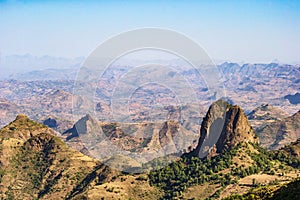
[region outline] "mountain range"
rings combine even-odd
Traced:
[[[117,199],[163,199],[182,198],[186,199],[201,198],[219,199],[225,197],[231,199],[238,198],[242,196],[256,196],[261,199],[273,199],[272,194],[281,194],[288,190],[291,198],[297,198],[298,193],[296,180],[299,175],[299,140],[280,150],[267,151],[259,146],[259,141],[244,112],[240,107],[231,105],[224,101],[218,101],[211,105],[201,125],[200,136],[197,146],[177,160],[162,168],[157,168],[149,172],[134,174],[117,171],[108,161],[106,164],[99,160],[92,158],[69,147],[60,137],[67,141],[76,138],[78,134],[84,132],[88,133],[102,123],[87,115],[74,124],[73,128],[66,132],[67,139],[62,135],[44,125],[33,121],[24,115],[18,115],[16,119],[0,130],[0,162],[1,166],[0,177],[1,198],[8,199]],[[220,130],[220,136],[215,145],[212,145],[207,156],[199,158],[199,148],[210,135],[218,134]],[[120,137],[115,128],[110,131],[105,131],[111,139]],[[221,129],[216,127],[214,121],[219,121],[223,117]],[[166,139],[174,137],[171,132],[164,131]],[[261,196],[266,189],[271,192],[267,195]],[[120,161],[121,157],[115,157],[113,162]]]
[[[217,101],[217,94],[210,94],[204,79],[199,81],[192,70],[184,71],[179,74],[190,78],[190,87],[199,100],[192,103],[177,105],[176,95],[170,90],[155,84],[139,87],[131,96],[127,105],[113,105],[114,92],[118,86],[118,80],[134,66],[114,66],[106,71],[100,79],[87,82],[76,80],[76,76],[79,66],[70,65],[60,69],[42,69],[38,71],[28,71],[0,81],[0,195],[2,199],[196,199],[270,199],[290,195],[296,198],[299,181],[299,129],[300,105],[298,101],[300,85],[300,65],[272,64],[248,64],[224,63],[217,66],[220,72],[226,96]],[[73,91],[75,85],[90,89],[95,88],[94,97],[89,99]],[[127,76],[127,84],[135,86],[137,76]],[[185,94],[188,89],[179,86],[176,92]],[[161,71],[154,68],[152,74],[159,76]],[[168,73],[165,78],[173,77],[175,73]],[[85,70],[86,76],[96,72]],[[158,101],[161,107],[152,107]],[[179,69],[174,61],[174,68]]]
[[[262,104],[268,104],[285,111],[282,113],[291,115],[300,110],[300,104],[294,101],[290,102],[289,99],[296,98],[300,87],[300,72],[299,65],[291,65],[271,63],[269,64],[247,64],[241,65],[234,63],[224,63],[217,66],[224,80],[222,80],[227,97],[222,97],[231,103],[239,105],[245,109],[246,115]],[[71,120],[73,123],[81,118],[86,112],[79,113],[78,115],[74,115],[72,106],[77,105],[76,110],[85,110],[84,106],[89,105],[88,100],[81,97],[77,97],[73,90],[76,79],[77,68],[63,68],[61,69],[49,70],[50,75],[45,71],[41,71],[34,77],[30,78],[31,75],[22,74],[23,78],[14,77],[18,80],[9,79],[0,81],[0,98],[7,103],[14,105],[11,109],[10,113],[24,113],[34,120],[41,122],[50,116],[65,120]],[[128,66],[118,66],[107,70],[103,78],[95,82],[89,83],[77,83],[87,88],[96,88],[93,105],[98,119],[105,120],[112,115],[110,100],[113,92],[116,86],[116,81],[122,74],[128,70]],[[197,95],[199,99],[196,106],[199,113],[198,116],[193,116],[199,125],[212,101],[210,97],[209,92],[204,80],[197,80],[192,71],[183,71],[182,75],[188,76],[192,79],[191,86]],[[174,97],[168,96],[170,91],[155,87],[148,87],[132,96],[132,102],[130,105],[132,112],[137,112],[139,107],[149,110],[149,101],[144,101],[143,97],[155,94],[160,94],[161,97],[157,95],[154,100],[160,101],[162,105],[167,105],[171,102],[175,101]],[[8,116],[1,119],[0,127],[11,121],[14,117]],[[145,112],[141,112],[140,119],[146,119]],[[45,80],[43,74],[48,74]],[[77,104],[73,104],[72,97]],[[184,88],[179,92],[185,92]],[[89,74],[94,72],[86,72]],[[165,108],[161,110],[165,112]]]

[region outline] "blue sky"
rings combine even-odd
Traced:
[[[11,1],[0,1],[0,55],[23,54],[27,53],[38,56],[45,55],[67,57],[87,56],[102,42],[112,36],[125,31],[145,27],[160,27],[178,31],[193,39],[203,47],[212,58],[224,60],[252,62],[270,62],[276,59],[288,63],[300,61],[300,1],[248,1],[153,1],[149,2],[139,1]]]

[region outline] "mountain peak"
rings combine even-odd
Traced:
[[[223,152],[229,150],[241,142],[248,142],[257,143],[258,139],[249,123],[247,118],[243,110],[238,106],[229,104],[229,103],[223,100],[219,100],[211,105],[202,123],[200,131],[200,136],[197,148],[193,151],[198,157],[215,156],[211,154],[219,154]]]
[[[84,120],[91,121],[96,121],[92,116],[91,114],[86,114],[83,118]]]
[[[9,124],[1,129],[0,132],[0,137],[3,138],[13,138],[23,140],[25,141],[34,136],[40,133],[48,133],[52,135],[56,135],[54,131],[47,127],[30,119],[25,115],[23,114],[19,114],[14,121]]]
[[[18,114],[16,117],[15,121],[20,120],[28,120],[29,118],[24,114]]]
[[[78,138],[80,134],[88,135],[92,135],[96,133],[101,133],[101,128],[98,123],[98,122],[94,117],[89,114],[86,114],[86,115],[77,121],[72,128],[62,134],[66,136],[66,140],[69,140],[73,138]]]

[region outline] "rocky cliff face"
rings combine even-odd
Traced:
[[[238,106],[230,106],[230,104],[227,108],[226,113],[225,123],[220,137],[216,145],[217,145],[217,152],[220,153],[224,150],[228,150],[232,148],[234,146],[241,142],[250,142],[254,143],[258,142],[258,139],[249,123],[247,118],[243,110]]]
[[[200,131],[200,137],[199,142],[197,147],[194,151],[194,154],[200,157],[213,156],[221,153],[228,150],[235,146],[241,142],[250,142],[255,143],[259,142],[259,141],[254,131],[250,125],[247,118],[245,114],[241,108],[237,106],[233,106],[222,100],[219,100],[211,105],[202,123]]]
[[[67,130],[61,136],[62,139],[66,141],[69,146],[87,155],[92,157],[92,156],[89,151],[88,152],[87,146],[94,145],[98,142],[103,138],[102,133],[102,129],[100,126],[98,121],[91,116],[91,115],[87,114],[87,115],[83,117],[74,124],[72,128]]]

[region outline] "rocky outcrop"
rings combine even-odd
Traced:
[[[225,123],[220,137],[216,145],[217,147],[217,152],[220,153],[224,150],[228,150],[237,145],[238,143],[243,142],[250,142],[254,143],[258,142],[258,139],[249,123],[247,118],[244,112],[240,107],[236,106],[228,106],[226,113]]]
[[[81,135],[93,134],[97,132],[101,131],[101,127],[99,125],[97,120],[93,118],[90,114],[87,114],[87,115],[83,117],[78,121],[76,122],[72,128],[63,133],[64,136],[68,136],[66,138],[66,140],[70,140],[75,137],[79,137],[79,135],[83,134]]]
[[[247,118],[245,114],[241,108],[237,106],[233,106],[222,100],[219,100],[211,105],[202,123],[200,131],[200,137],[199,142],[197,147],[193,153],[200,157],[213,156],[229,150],[241,142],[250,142],[255,143],[259,142],[259,141],[254,131],[249,123]]]
[[[66,141],[68,145],[77,150],[89,156],[91,156],[91,155],[88,150],[88,146],[93,146],[103,138],[102,129],[97,120],[93,118],[90,114],[87,114],[87,115],[83,117],[75,123],[73,127],[70,129],[66,131],[61,135],[62,139]]]
[[[72,147],[86,154],[90,149],[99,150],[94,152],[95,156],[93,157],[97,157],[100,150],[101,154],[108,155],[112,154],[114,149],[129,152],[135,153],[142,152],[148,152],[146,153],[162,151],[166,154],[177,153],[188,149],[197,137],[196,133],[192,129],[188,129],[176,121],[170,120],[163,122],[125,123],[127,122],[99,122],[90,115],[86,115],[86,116],[77,121],[73,127],[62,134],[62,138]]]

